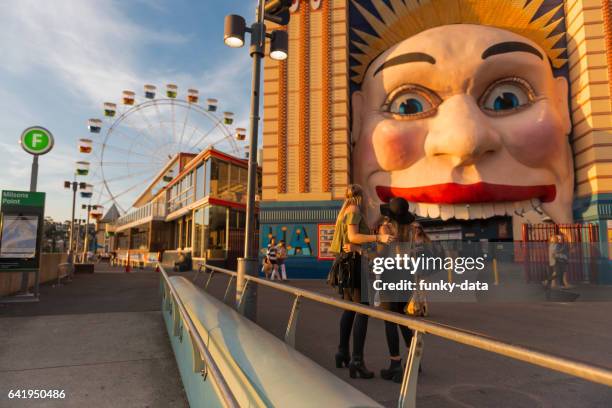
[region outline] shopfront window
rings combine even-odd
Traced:
[[[148,229],[144,228],[136,228],[132,230],[132,234],[130,246],[130,249],[148,249]]]
[[[244,229],[245,227],[246,216],[244,211],[239,211],[234,209],[230,209],[230,213],[229,224],[230,229]]]
[[[186,175],[174,185],[172,187],[170,191],[169,208],[169,212],[175,211],[194,202],[194,175],[192,171]]]
[[[181,223],[182,222],[178,221],[174,224],[174,231],[173,244],[174,248],[179,248],[180,244],[180,233]]]
[[[191,247],[192,229],[192,220],[190,216],[189,218],[185,218],[182,223],[182,232],[181,230],[182,238],[181,243],[182,248],[189,248]]]
[[[206,176],[204,187],[204,196],[210,196],[211,192],[212,172],[212,159],[207,159],[205,163],[205,178]]]
[[[194,213],[194,226],[193,245],[192,249],[193,257],[201,257],[203,253],[203,247],[204,219],[204,208],[198,208]]]
[[[247,176],[247,171],[245,168],[232,164],[228,167],[230,167],[230,181],[229,192],[230,196],[229,200],[236,202],[246,202]]]
[[[127,235],[121,234],[122,233],[118,234],[116,239],[117,243],[117,249],[128,249],[128,239]]]
[[[217,206],[210,206],[205,208],[205,218],[204,222],[207,227],[205,233],[205,237],[207,245],[206,257],[210,259],[225,259],[227,248],[227,232],[226,228],[227,224],[227,210],[225,207]]]
[[[202,199],[204,196],[204,186],[205,182],[204,171],[205,168],[204,165],[200,165],[200,166],[196,168],[195,177],[195,201]]]

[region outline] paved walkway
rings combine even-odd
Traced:
[[[138,272],[130,274],[109,274],[77,275],[72,283],[59,287],[41,286],[41,301],[37,303],[0,305],[0,407],[119,407],[182,408],[188,406],[160,312],[159,291],[159,274],[152,272]],[[7,395],[10,389],[64,390],[66,398],[62,400],[8,400]]]
[[[43,286],[40,303],[0,306],[0,407],[186,407],[187,404],[159,310],[158,273],[138,271],[127,275],[117,268],[98,268],[95,275],[78,275],[73,283],[60,287]],[[612,389],[426,335],[423,365],[425,370],[420,377],[417,397],[418,407],[610,407]],[[437,304],[433,306],[431,320],[477,332],[522,345],[612,368],[612,326],[610,322],[612,302],[564,304]],[[367,365],[377,373],[374,380],[351,380],[346,369],[336,369],[333,363],[340,311],[305,300],[302,305],[298,327],[297,349],[324,367],[388,407],[395,406],[400,386],[381,379],[377,372],[387,364],[387,353],[382,322],[371,319],[366,347]],[[292,301],[288,295],[266,288],[259,288],[259,323],[279,338],[283,337]],[[8,401],[5,396],[10,388],[29,389],[64,389],[68,397],[62,401]],[[322,281],[295,281],[289,284],[312,290],[333,294]],[[218,274],[211,284],[210,293],[222,298],[226,285],[226,278]]]

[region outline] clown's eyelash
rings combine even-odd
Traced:
[[[390,92],[387,96],[384,103],[381,106],[381,110],[387,111],[396,97],[404,93],[412,91],[412,92],[420,94],[424,97],[430,102],[432,106],[437,107],[443,100],[434,92],[424,87],[414,84],[407,84],[399,87]]]
[[[433,116],[437,113],[437,107],[442,103],[442,99],[434,92],[425,87],[414,84],[405,84],[395,89],[388,94],[384,102],[379,109],[381,113],[392,116],[396,120],[409,121],[422,119]],[[390,111],[392,105],[396,98],[404,94],[410,93],[411,92],[417,94],[427,100],[431,106],[431,109],[423,112],[413,114],[405,115],[398,114]]]
[[[490,84],[482,95],[478,100],[478,104],[483,111],[486,110],[486,114],[493,116],[503,116],[521,111],[531,106],[536,102],[543,99],[542,96],[538,97],[535,91],[529,82],[522,78],[518,77],[505,77],[497,80]],[[529,102],[524,105],[511,109],[500,112],[484,109],[484,103],[496,86],[508,83],[517,84],[524,89]]]

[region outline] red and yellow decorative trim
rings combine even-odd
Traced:
[[[331,191],[332,172],[331,159],[332,135],[332,91],[331,86],[332,68],[332,46],[332,34],[331,30],[332,24],[332,13],[330,1],[325,1],[322,5],[322,108],[322,191],[327,192]]]
[[[299,178],[298,182],[300,194],[309,192],[309,157],[310,147],[309,145],[310,109],[309,103],[310,95],[310,7],[300,7],[301,14],[299,31],[301,32],[299,36],[301,45],[299,55],[300,66],[299,79],[299,89],[300,89],[299,102]]]
[[[605,38],[606,54],[608,75],[608,79],[609,93],[612,97],[612,0],[602,0],[602,7],[603,21]]]
[[[279,61],[278,70],[279,68],[278,85],[278,136],[277,145],[278,149],[277,172],[277,193],[287,193],[287,115],[287,98],[288,100],[287,85],[288,65],[286,60],[282,61]]]

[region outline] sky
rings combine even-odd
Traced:
[[[191,88],[199,89],[201,97],[217,97],[224,108],[235,113],[237,126],[247,127],[250,89],[251,63],[247,49],[230,49],[223,44],[223,21],[226,14],[240,14],[250,21],[254,18],[256,0],[52,0],[3,0],[0,16],[0,150],[0,190],[28,190],[32,157],[22,150],[18,142],[21,131],[30,126],[38,125],[49,129],[55,137],[54,149],[39,159],[38,191],[46,192],[46,214],[59,222],[70,218],[71,192],[63,188],[63,180],[72,180],[78,155],[78,138],[88,137],[87,118],[101,117],[103,101],[119,101],[123,89],[131,89],[141,94],[144,83],[156,84],[159,91],[168,83],[176,83],[181,91]],[[86,217],[77,200],[77,219]]]

